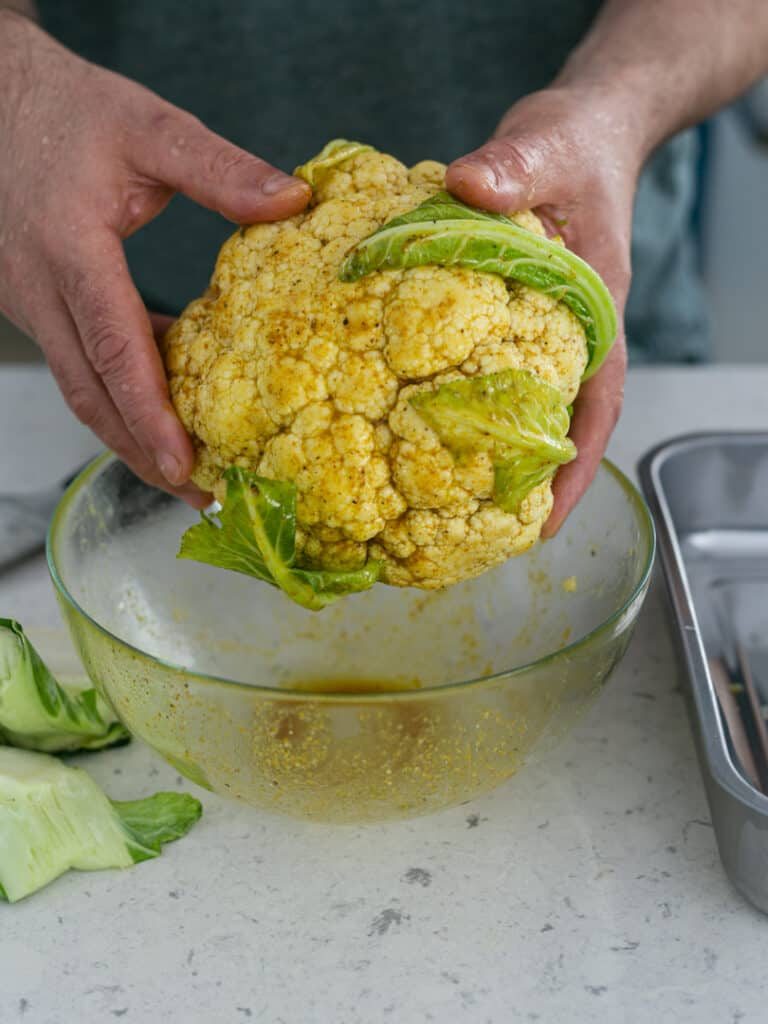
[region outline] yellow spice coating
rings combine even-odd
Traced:
[[[436,266],[379,271],[350,284],[338,280],[339,265],[352,247],[392,218],[411,209],[442,188],[445,166],[428,160],[409,169],[389,155],[364,151],[330,172],[318,183],[310,210],[286,221],[243,228],[223,244],[207,294],[190,304],[166,336],[163,349],[173,402],[197,449],[195,483],[222,496],[221,473],[233,463],[270,478],[296,482],[299,547],[301,563],[335,569],[359,567],[370,557],[382,561],[382,579],[389,584],[435,589],[474,576],[532,546],[553,504],[549,482],[532,490],[515,516],[502,511],[492,502],[493,470],[487,453],[458,463],[407,400],[418,390],[433,389],[445,381],[513,368],[529,369],[560,390],[569,404],[575,398],[588,357],[583,328],[571,311],[552,298],[492,274]],[[536,215],[524,211],[513,218],[529,229],[544,233]]]

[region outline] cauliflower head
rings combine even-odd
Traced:
[[[163,352],[173,403],[196,448],[195,484],[225,500],[224,472],[232,466],[296,486],[296,565],[325,570],[355,570],[375,560],[383,583],[438,589],[476,575],[532,547],[552,507],[551,471],[542,479],[530,474],[531,487],[511,506],[498,500],[499,469],[491,444],[463,444],[450,425],[450,401],[469,380],[498,381],[511,371],[525,371],[524,379],[559,397],[563,410],[575,399],[590,358],[583,320],[560,298],[514,279],[462,265],[391,265],[391,252],[378,256],[379,269],[342,281],[339,270],[352,251],[394,219],[443,194],[445,166],[429,160],[408,168],[394,157],[360,145],[334,151],[330,145],[317,161],[299,169],[314,187],[308,211],[285,221],[240,228],[221,248],[208,291],[188,306],[164,339]],[[515,224],[542,238],[545,233],[539,218],[527,211],[511,215]],[[475,437],[490,437],[485,427]]]

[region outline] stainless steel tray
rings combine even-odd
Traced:
[[[680,651],[687,669],[689,708],[721,859],[731,881],[750,902],[768,914],[768,736],[764,719],[768,710],[768,433],[694,434],[673,439],[649,452],[639,464],[640,479],[658,528],[659,551],[677,626]]]

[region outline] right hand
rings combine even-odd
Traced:
[[[642,125],[634,120],[620,92],[552,87],[526,96],[508,110],[490,142],[453,162],[447,170],[446,187],[468,203],[502,214],[532,207],[569,245],[599,272],[612,293],[619,315],[619,336],[601,369],[581,387],[575,403],[570,435],[578,450],[578,458],[558,471],[553,486],[555,505],[541,537],[553,537],[591,483],[621,411],[627,359],[622,320],[630,282],[630,245],[632,210],[638,174],[645,158]]]
[[[146,310],[129,276],[121,241],[159,215],[176,191],[238,223],[278,220],[301,212],[310,198],[310,187],[210,132],[200,121],[131,81],[79,59],[27,19],[5,10],[0,13],[0,311],[38,342],[71,410],[142,478],[199,505],[204,499],[188,481],[195,460],[192,445],[170,403],[164,370]]]

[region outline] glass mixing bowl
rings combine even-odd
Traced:
[[[591,489],[555,539],[475,579],[436,594],[378,586],[314,614],[299,608],[272,587],[240,575],[176,558],[180,536],[198,515],[180,502],[143,484],[115,457],[105,454],[89,466],[70,487],[54,515],[48,538],[48,564],[69,629],[91,680],[109,699],[128,728],[194,782],[264,809],[317,820],[358,822],[416,815],[458,803],[499,785],[565,733],[598,692],[624,652],[647,589],[654,552],[654,526],[641,496],[616,468],[604,461]]]

